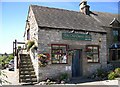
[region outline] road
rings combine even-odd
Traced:
[[[102,81],[88,82],[84,83],[72,84],[58,84],[59,86],[62,85],[64,87],[83,87],[81,86],[85,87],[85,85],[89,85],[89,87],[93,87],[91,86],[96,87],[118,87],[118,80],[104,80],[106,81]],[[6,75],[8,78],[4,77],[6,76],[1,76],[0,78],[7,80],[7,81],[11,83],[4,83],[1,85],[10,85],[8,86],[12,85],[10,86],[15,85],[20,85],[18,75],[19,77],[19,75],[18,71],[14,72],[16,71],[8,71],[7,69],[1,71],[4,71]],[[40,87],[40,86],[41,85],[37,84],[35,87],[39,86]],[[55,86],[53,85],[49,87],[56,87],[56,84]],[[45,86],[41,86],[42,87],[43,87]],[[112,86],[113,85],[115,86]]]

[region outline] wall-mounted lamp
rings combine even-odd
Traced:
[[[89,32],[86,32],[87,35],[89,35]]]
[[[103,41],[102,40],[100,36],[99,38],[99,42]]]
[[[71,33],[74,33],[76,31],[72,30]]]

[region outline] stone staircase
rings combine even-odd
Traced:
[[[31,59],[29,54],[20,54],[20,58],[19,71],[19,82],[22,83],[29,84],[33,84],[37,83],[37,77],[36,77],[34,69],[32,64]]]

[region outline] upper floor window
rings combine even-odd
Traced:
[[[58,64],[62,64],[67,63],[67,45],[63,44],[52,44],[51,47],[51,57],[52,63],[53,63],[56,64],[54,63]]]
[[[88,45],[86,46],[86,50],[87,62],[89,62],[95,63],[99,62],[99,46],[97,45]]]
[[[27,32],[27,40],[30,40],[30,29],[28,29]]]
[[[120,31],[118,30],[113,30],[113,38],[114,42],[120,42]]]

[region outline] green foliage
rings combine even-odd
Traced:
[[[116,78],[120,77],[120,68],[116,68],[116,69],[108,74],[108,79],[111,80],[112,80]]]
[[[9,55],[7,59],[6,58],[5,62],[7,65],[10,61],[10,60],[14,59],[14,57],[11,53],[11,55]]]
[[[3,64],[2,60],[6,57],[4,56],[0,56],[0,64]]]
[[[68,73],[62,73],[59,78],[61,81],[66,80],[70,77],[69,76]]]
[[[120,68],[116,68],[114,71],[117,75],[119,78],[120,76]]]
[[[18,49],[21,49],[21,46],[18,46]]]
[[[0,56],[0,65],[4,64],[4,65],[9,63],[10,61],[10,60],[14,59],[14,58],[13,54],[9,54],[8,56],[3,55],[5,56]]]
[[[38,62],[40,67],[44,67],[48,64],[49,60],[48,62],[48,57],[44,54],[38,54]]]
[[[110,72],[110,74],[108,74],[108,79],[110,80],[114,80],[116,78],[117,74],[114,72]]]

